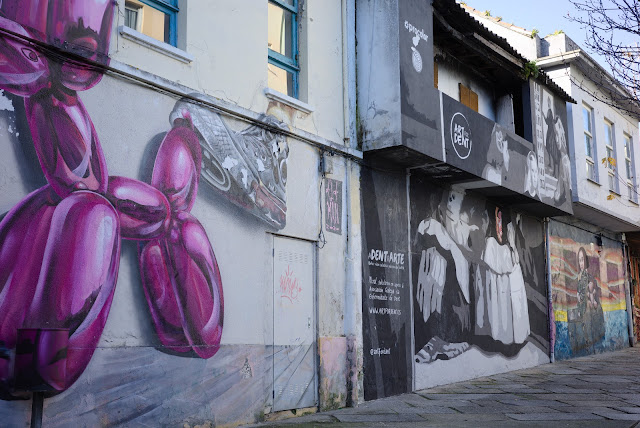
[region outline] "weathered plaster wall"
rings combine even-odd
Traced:
[[[574,142],[574,154],[573,158],[576,165],[575,177],[577,184],[574,200],[584,203],[612,216],[618,217],[627,222],[635,224],[640,209],[633,201],[629,200],[626,188],[627,179],[624,161],[624,134],[631,136],[632,144],[632,154],[634,159],[632,171],[637,178],[640,171],[637,159],[639,138],[638,129],[638,122],[609,105],[595,99],[591,94],[598,93],[598,89],[594,83],[585,78],[573,64],[571,69],[571,95],[578,103],[572,106],[572,127],[568,130]],[[615,144],[614,149],[616,153],[617,163],[614,180],[618,181],[621,195],[614,200],[608,200],[609,191],[607,166],[601,160],[606,157],[605,140],[605,119],[613,123]],[[585,104],[593,109],[593,122],[592,126],[595,151],[594,166],[597,170],[598,183],[587,180],[585,139],[584,134],[583,108]]]
[[[255,111],[266,111],[269,101],[264,94],[267,83],[267,3],[260,0],[250,0],[239,2],[231,2],[224,0],[180,0],[178,47],[194,57],[191,63],[185,63],[149,49],[121,36],[116,38],[117,27],[124,24],[123,12],[119,12],[114,20],[114,38],[110,51],[111,57],[118,62],[155,74],[203,93]],[[315,110],[311,115],[295,111],[292,116],[296,127],[333,140],[342,141],[343,124],[342,97],[335,94],[341,94],[343,89],[342,70],[342,47],[341,0],[300,1],[300,56],[301,78],[300,99]],[[118,10],[123,11],[125,0],[118,0]]]

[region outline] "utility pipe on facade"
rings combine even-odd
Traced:
[[[362,330],[358,315],[361,311],[361,241],[358,227],[359,221],[354,222],[352,208],[352,203],[359,204],[359,200],[352,202],[351,198],[359,198],[359,192],[352,193],[352,174],[357,181],[359,175],[357,171],[358,167],[347,158],[344,158],[345,172],[345,222],[346,250],[344,304],[344,332],[347,342],[347,405],[356,406],[359,400],[358,372],[358,367],[362,367],[362,363],[358,361],[358,350],[362,345]],[[342,59],[344,144],[353,149],[357,147],[357,142],[355,126],[355,105],[356,101],[355,66],[355,0],[342,0],[342,11],[341,15],[342,27]]]

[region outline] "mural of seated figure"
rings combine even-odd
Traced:
[[[476,207],[472,201],[465,201],[465,192],[451,189],[431,217],[421,221],[417,229],[416,244],[422,248],[415,290],[415,362],[420,363],[429,363],[440,359],[445,360],[454,358],[475,346],[486,352],[498,352],[506,356],[516,355],[526,342],[530,332],[527,298],[519,254],[516,247],[516,230],[513,223],[507,222],[507,238],[503,232],[503,211],[494,205],[490,218],[486,209],[482,217],[475,215]]]

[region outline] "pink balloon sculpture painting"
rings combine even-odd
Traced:
[[[139,241],[139,263],[144,291],[156,332],[161,344],[175,353],[202,358],[211,358],[219,349],[223,324],[223,294],[221,277],[213,250],[203,227],[190,212],[196,198],[202,158],[199,140],[187,113],[183,114],[162,142],[155,161],[151,183],[109,175],[102,149],[91,119],[77,93],[97,85],[103,76],[100,70],[77,61],[54,59],[31,40],[63,47],[100,64],[108,64],[108,51],[115,2],[110,0],[73,0],[57,1],[3,0],[0,6],[0,89],[24,98],[26,117],[41,167],[48,184],[28,195],[4,216],[0,224],[0,399],[15,399],[21,394],[13,388],[15,376],[13,363],[19,329],[68,329],[68,349],[55,352],[40,352],[34,365],[37,377],[55,394],[68,389],[85,370],[98,344],[108,316],[118,275],[121,238]],[[65,370],[54,370],[66,356]],[[47,343],[37,343],[36,347],[44,349]]]

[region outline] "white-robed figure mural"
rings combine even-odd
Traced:
[[[414,359],[417,388],[435,383],[428,379],[422,384],[421,373],[423,367],[461,358],[468,352],[493,358],[518,359],[522,353],[537,360],[546,357],[548,350],[546,312],[545,306],[543,233],[542,224],[538,221],[504,209],[455,187],[440,190],[412,176],[411,187],[411,228],[416,231],[412,243],[412,278],[414,293]]]
[[[481,277],[475,281],[476,289],[476,334],[487,335],[505,344],[523,344],[530,332],[526,294],[523,276],[515,243],[515,228],[512,222],[507,224],[507,242],[504,241],[502,218],[502,210],[497,206],[494,211],[495,229],[496,235],[487,237],[485,250],[482,255],[482,260],[486,265],[486,274],[483,282]]]

